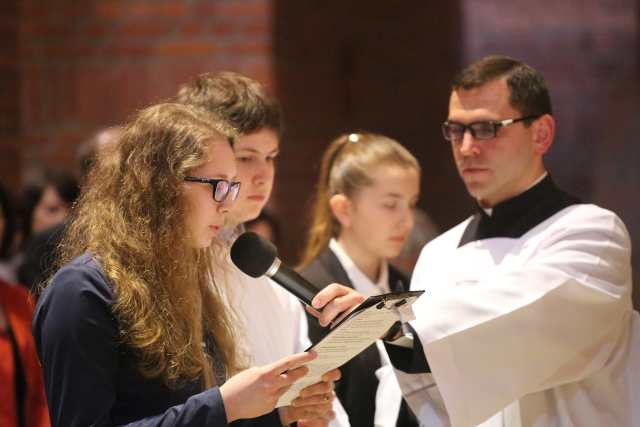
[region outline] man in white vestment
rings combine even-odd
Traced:
[[[492,55],[470,65],[453,81],[448,117],[442,127],[444,138],[451,143],[455,163],[470,195],[477,201],[478,212],[425,246],[414,271],[411,289],[427,291],[414,305],[415,320],[410,322],[412,341],[405,336],[386,345],[409,404],[425,426],[640,426],[640,317],[632,308],[631,291],[630,239],[623,223],[613,212],[579,200],[557,188],[545,168],[543,158],[553,143],[555,126],[549,94],[542,76],[535,69],[510,58]]]
[[[230,231],[230,240],[243,230],[242,223],[256,219],[269,200],[274,182],[275,160],[278,154],[281,123],[280,108],[276,100],[267,94],[259,82],[236,73],[224,72],[216,74],[207,73],[199,76],[191,83],[182,87],[177,97],[178,102],[194,105],[209,111],[228,121],[240,133],[234,143],[238,174],[237,178],[241,183],[241,191],[231,214],[239,227]],[[230,262],[226,280],[233,288],[228,296],[231,304],[244,325],[244,346],[251,365],[269,364],[286,356],[306,350],[311,344],[308,335],[307,320],[301,304],[296,298],[266,277],[253,278],[243,273]],[[332,381],[314,385],[326,401],[333,399],[333,410],[335,418],[331,420],[314,414],[305,415],[304,408],[292,408],[299,413],[299,427],[316,427],[328,425],[332,427],[349,427],[348,418],[339,401],[334,398]]]

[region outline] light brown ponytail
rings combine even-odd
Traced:
[[[335,194],[343,194],[352,198],[356,191],[364,187],[372,184],[373,180],[369,174],[372,169],[381,164],[394,164],[402,167],[413,168],[420,173],[420,167],[416,159],[409,151],[396,141],[381,135],[369,133],[343,134],[331,142],[323,156],[312,212],[311,224],[309,228],[307,242],[298,268],[304,268],[311,263],[328,244],[331,238],[337,236],[340,231],[340,225],[331,212],[329,201]]]

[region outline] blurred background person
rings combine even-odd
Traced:
[[[17,279],[17,270],[20,259],[15,255],[17,223],[13,201],[9,193],[5,190],[4,186],[0,182],[0,279],[11,283],[15,283]]]
[[[79,167],[80,180],[82,183],[95,163],[96,157],[101,150],[118,141],[124,130],[121,126],[111,126],[109,127],[103,128],[94,133],[91,137],[82,143],[78,148],[76,152],[77,163]]]
[[[418,258],[423,247],[440,233],[438,227],[424,210],[416,207],[414,210],[414,225],[407,240],[403,246],[398,256],[389,261],[392,265],[410,277],[412,273]]]
[[[18,270],[18,282],[31,290],[47,276],[52,262],[54,252],[60,239],[63,229],[62,225],[71,211],[72,206],[79,194],[78,182],[74,176],[68,173],[59,171],[46,171],[44,175],[43,181],[29,186],[24,192],[23,223],[23,245],[24,250],[23,259]]]
[[[72,205],[78,195],[78,183],[72,175],[65,173],[47,173],[45,180],[45,184],[28,188],[25,193],[26,209],[25,222],[32,225],[24,230],[24,235],[29,237],[25,243],[24,259],[19,269],[18,280],[24,285],[33,291],[42,280],[49,276],[56,249],[62,238],[66,224],[66,220]],[[123,131],[121,127],[115,126],[101,129],[94,134],[79,146],[76,153],[80,182],[82,183],[92,167],[99,152],[106,147],[117,142]]]
[[[43,384],[42,374],[37,357],[36,349],[31,331],[31,324],[33,313],[33,305],[27,291],[22,287],[13,285],[0,279],[0,391],[0,426],[33,427],[46,427],[50,426]]]
[[[367,133],[341,135],[328,146],[323,157],[307,245],[302,257],[301,274],[321,289],[334,282],[346,285],[366,296],[392,292],[401,292],[409,289],[409,279],[388,263],[389,259],[396,257],[407,240],[413,226],[413,213],[419,196],[421,169],[415,157],[399,143],[385,136]],[[417,426],[416,419],[405,402],[383,346],[377,342],[341,367],[342,379],[336,384],[336,393],[348,414],[351,426]],[[308,316],[310,336],[314,344],[329,332],[329,328],[321,328],[315,318]]]
[[[77,179],[72,175],[68,173],[60,171],[47,171],[43,182],[33,187],[33,204],[27,207],[29,223],[29,236],[39,233],[63,222],[69,214],[79,192]]]

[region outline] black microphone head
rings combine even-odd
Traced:
[[[231,248],[230,255],[233,262],[241,271],[250,276],[256,278],[265,274],[272,265],[277,257],[277,249],[272,243],[253,232],[245,232],[236,239]]]

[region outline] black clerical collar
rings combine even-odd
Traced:
[[[480,206],[465,230],[459,243],[459,247],[473,241],[497,237],[518,238],[534,227],[566,207],[582,202],[578,199],[557,188],[549,174],[545,178],[531,188],[519,195],[493,206],[491,217],[486,213]]]

